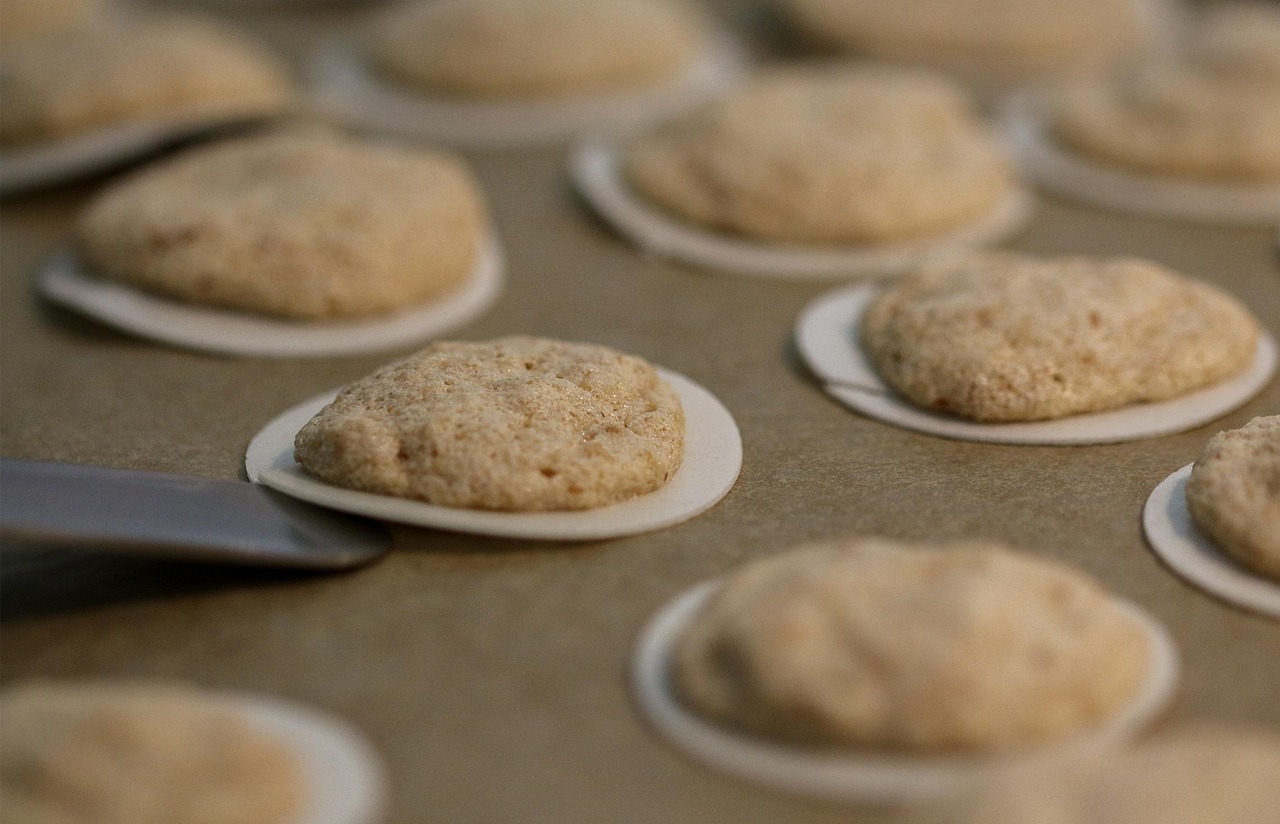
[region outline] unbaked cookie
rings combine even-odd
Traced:
[[[148,685],[72,685],[31,684],[8,691],[0,702],[0,805],[6,821],[42,824],[281,824],[295,821],[304,803],[306,780],[297,759],[287,746],[255,729],[232,707],[200,691],[188,687]]]
[[[197,118],[258,116],[283,110],[292,95],[292,85],[283,64],[238,33],[208,21],[181,17],[88,27],[6,49],[0,57],[0,83],[5,103],[0,109],[0,143],[9,148],[52,141],[141,120],[170,117]]]
[[[992,75],[1018,75],[1079,69],[1108,64],[1139,47],[1146,38],[1147,25],[1138,0],[916,0],[784,0],[792,18],[805,32],[828,44],[874,56],[921,63],[942,68],[977,69]]]
[[[989,132],[973,115],[961,90],[945,78],[922,72],[872,67],[825,67],[774,71],[693,116],[636,139],[627,149],[624,172],[632,185],[646,198],[682,219],[712,229],[785,244],[875,244],[934,234],[987,217],[1011,190],[1013,175],[1006,157]]]
[[[922,819],[933,824],[1165,824],[1257,824],[1274,821],[1280,806],[1280,736],[1266,730],[1204,726],[1185,728],[1161,735],[1131,748],[995,772],[966,793],[948,799],[946,805]]]
[[[380,69],[398,81],[430,91],[473,98],[508,99],[546,99],[597,91],[639,88],[656,85],[680,73],[703,48],[708,31],[704,20],[693,8],[677,0],[436,0],[395,9],[382,23],[372,45],[372,59]]]
[[[1219,382],[1244,370],[1256,352],[1259,324],[1241,303],[1214,287],[1183,277],[1157,264],[1137,259],[1037,258],[1007,253],[963,255],[931,262],[875,296],[861,321],[862,343],[882,378],[910,402],[923,408],[984,422],[1045,420],[1171,398]]]
[[[678,397],[651,365],[641,359],[598,346],[527,337],[508,337],[489,342],[440,342],[351,384],[297,433],[294,457],[305,470],[329,483],[362,491],[415,499],[442,506],[515,511],[579,510],[605,506],[659,489],[679,468],[684,450],[685,417]]]
[[[31,40],[81,26],[90,21],[102,4],[100,0],[0,0],[0,43],[7,48],[12,44]]]
[[[1146,632],[1093,581],[1068,567],[980,542],[931,547],[860,538],[812,545],[752,564],[728,578],[686,628],[675,652],[672,677],[679,694],[694,710],[719,722],[765,736],[802,743],[917,752],[981,751],[1044,743],[1095,727],[1136,697],[1147,675],[1150,655]]]
[[[1280,416],[1255,418],[1242,428],[1218,433],[1208,443],[1194,466],[1186,487],[1187,504],[1196,524],[1224,552],[1245,566],[1266,576],[1280,580]]]
[[[289,318],[316,319],[368,316],[416,305],[457,288],[471,273],[488,223],[476,181],[459,158],[439,152],[370,143],[326,133],[277,133],[197,148],[114,183],[86,207],[78,226],[79,247],[90,269],[107,277],[192,303]]]

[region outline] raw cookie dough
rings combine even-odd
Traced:
[[[369,316],[415,305],[457,288],[472,272],[487,224],[483,202],[475,180],[460,159],[441,152],[376,144],[325,133],[277,133],[197,148],[114,183],[88,205],[78,225],[79,247],[90,269],[111,278],[192,303],[297,319],[327,319]]]
[[[786,0],[785,4],[798,26],[818,40],[846,49],[880,57],[923,63],[939,67],[980,68],[993,75],[1017,75],[1078,69],[1108,64],[1138,48],[1147,37],[1139,3],[1134,0],[865,0]]]
[[[440,342],[352,384],[298,432],[294,457],[304,469],[331,484],[358,490],[415,499],[442,506],[515,511],[579,510],[604,506],[651,492],[664,484],[680,466],[684,449],[685,418],[679,399],[651,365],[641,359],[598,346],[518,336],[487,342]]]
[[[1141,625],[1120,610],[1108,594],[1082,574],[1057,563],[1013,552],[996,544],[974,542],[938,547],[915,546],[870,537],[812,545],[752,564],[728,578],[684,632],[674,656],[673,678],[678,691],[693,709],[727,725],[794,742],[928,753],[1000,749],[1057,740],[1098,724],[1135,698],[1148,672],[1149,644]]]
[[[295,821],[304,802],[305,780],[296,756],[283,744],[264,736],[221,700],[186,686],[140,684],[70,684],[36,683],[9,690],[0,701],[0,814],[16,824],[284,824]]]
[[[1186,49],[1177,59],[1146,64],[1114,75],[1078,80],[1061,91],[1054,102],[1053,136],[1067,148],[1099,162],[1150,175],[1241,184],[1274,184],[1280,181],[1280,9],[1238,5],[1207,13],[1202,28],[1195,30]]]
[[[1254,355],[1259,337],[1259,324],[1242,304],[1219,289],[1177,274],[1156,263],[1132,258],[1034,257],[1006,253],[962,255],[928,263],[874,297],[861,321],[862,344],[884,381],[916,406],[983,422],[1045,420],[1171,398],[1225,380],[1246,368]]]
[[[1012,189],[1012,168],[990,133],[973,115],[962,91],[948,79],[925,72],[863,66],[776,70],[693,116],[636,139],[627,149],[624,170],[631,184],[655,204],[681,218],[706,227],[782,243],[801,244],[859,244],[882,243],[940,233],[987,217]]]
[[[0,59],[0,85],[5,103],[0,109],[0,144],[8,148],[44,143],[138,121],[167,117],[197,118],[258,116],[283,110],[291,98],[292,84],[282,63],[237,32],[208,21],[184,18],[168,18],[88,27],[4,49]]]
[[[1274,820],[1280,807],[1280,736],[1264,730],[1205,727],[1180,728],[1123,751],[1103,751],[1087,757],[1050,762],[998,772],[924,819],[932,824],[1181,824],[1260,824]]]
[[[1218,433],[1208,443],[1194,466],[1186,487],[1187,505],[1197,526],[1224,552],[1246,567],[1280,581],[1280,416],[1256,417],[1242,428]]]
[[[35,39],[84,25],[100,10],[101,0],[0,0],[0,43],[7,47],[12,44]]]
[[[435,92],[483,99],[524,99],[555,98],[603,90],[651,87],[682,72],[705,45],[706,24],[697,11],[678,0],[436,0],[396,9],[382,23],[372,46],[372,58],[378,67],[396,80]]]

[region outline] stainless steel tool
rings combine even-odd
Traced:
[[[343,569],[370,562],[390,549],[390,534],[377,522],[348,516],[290,499],[258,484],[58,463],[0,459],[0,538],[7,547],[22,546],[93,549],[125,554],[208,562],[319,569]]]

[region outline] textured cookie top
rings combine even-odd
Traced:
[[[1245,566],[1280,581],[1280,416],[1256,417],[1242,428],[1220,432],[1211,439],[1196,462],[1186,488],[1187,503],[1195,522],[1222,550]]]
[[[1043,258],[994,253],[935,260],[877,294],[861,320],[862,343],[883,380],[917,406],[985,422],[1042,420],[1166,399],[1222,381],[1241,372],[1253,358],[1260,330],[1255,319],[1237,300],[1213,287],[1179,275],[1155,263],[1136,259]]]
[[[680,0],[436,0],[400,8],[386,17],[374,40],[372,58],[378,67],[400,81],[438,92],[485,98],[549,98],[599,90],[636,88],[654,85],[683,71],[702,47],[707,33],[704,19]]]
[[[9,45],[46,36],[84,25],[98,12],[102,4],[99,0],[0,0],[0,44]]]
[[[483,202],[471,174],[458,158],[438,152],[373,144],[322,133],[287,133],[255,137],[193,149],[114,183],[88,205],[78,225],[79,247],[89,267],[102,275],[194,303],[291,318],[312,319],[364,316],[413,305],[458,287],[472,272],[486,224]]]
[[[691,622],[678,643],[674,664],[674,680],[683,699],[697,711],[734,727],[795,742],[931,752],[1005,748],[1058,738],[1097,724],[1134,698],[1148,670],[1149,650],[1146,635],[1094,582],[1070,568],[982,542],[929,547],[862,538],[812,545],[749,565],[729,578]]]
[[[210,22],[191,19],[164,19],[88,27],[6,49],[0,57],[0,86],[5,104],[0,109],[0,144],[16,145],[64,138],[118,124],[166,116],[201,117],[258,115],[282,110],[291,95],[291,83],[282,64],[237,33]]]
[[[825,67],[774,71],[690,117],[636,140],[627,148],[626,173],[632,185],[658,205],[684,219],[713,228],[780,242],[818,244],[880,242],[934,233],[987,216],[1011,189],[1011,170],[999,146],[971,112],[961,90],[945,78],[922,72],[870,67]]]
[[[307,471],[334,485],[454,507],[519,511],[579,510],[617,503],[658,489],[675,473],[683,457],[685,422],[680,400],[651,365],[641,359],[598,346],[527,337],[508,337],[489,342],[439,342],[348,386],[296,435],[295,458]]]
[[[950,58],[980,59],[995,69],[1025,70],[1081,67],[1109,61],[1137,46],[1144,37],[1144,24],[1135,0],[1078,0],[1069,3],[1056,0],[915,0],[906,4],[900,0],[786,0],[793,17],[802,28],[824,42],[878,56],[945,64]]]
[[[37,683],[10,690],[0,701],[0,791],[6,820],[34,824],[276,824],[295,821],[304,803],[305,781],[295,755],[281,743],[262,734],[228,706],[192,688],[163,685],[74,685]]]
[[[1184,824],[1257,824],[1274,821],[1280,806],[1280,736],[1261,729],[1192,727],[1165,734],[1135,747],[1066,760],[1060,760],[994,773],[967,793],[948,799],[947,808],[925,819],[936,824]]]

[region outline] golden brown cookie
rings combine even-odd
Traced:
[[[984,422],[1044,420],[1168,399],[1224,380],[1244,370],[1256,352],[1259,324],[1241,303],[1212,286],[1186,278],[1152,262],[1127,258],[1103,259],[1077,257],[1039,258],[1008,253],[962,255],[931,262],[876,295],[861,321],[862,343],[884,381],[918,407]]]
[[[475,180],[461,160],[443,152],[375,144],[328,133],[271,134],[196,148],[115,182],[88,205],[79,222],[79,247],[89,268],[107,277],[191,303],[296,319],[342,318],[374,315],[416,305],[457,288],[471,275],[487,228],[485,208]]]
[[[352,384],[302,428],[295,441],[295,458],[307,471],[329,483],[361,491],[410,498],[442,506],[515,511],[579,510],[604,506],[639,496],[661,487],[679,468],[684,450],[685,415],[674,391],[645,360],[599,346],[528,337],[509,337],[487,342],[439,342]]]
[[[205,20],[179,18],[114,23],[79,29],[6,49],[0,57],[0,82],[5,104],[0,109],[0,144],[9,146],[37,144],[145,120],[232,118],[260,116],[281,111],[291,99],[292,85],[283,64],[239,33]]]
[[[693,7],[678,0],[432,0],[395,9],[378,28],[371,54],[374,64],[396,80],[434,92],[475,98],[522,99],[555,98],[603,90],[624,90],[653,86],[684,71],[706,42],[706,23]]]
[[[872,67],[825,67],[773,71],[693,116],[636,139],[627,149],[625,175],[640,194],[679,218],[709,228],[779,243],[802,244],[862,244],[886,242],[938,233],[985,218],[1011,190],[1013,174],[1002,150],[970,110],[963,92],[945,78],[922,72]]]
[[[0,701],[0,813],[15,824],[282,824],[295,821],[304,804],[305,780],[297,756],[284,745],[255,728],[223,700],[185,686],[138,684],[70,684],[36,683],[9,690]]]
[[[0,0],[0,41],[6,48],[10,45],[39,38],[85,25],[100,11],[101,0]]]
[[[1187,504],[1196,524],[1225,553],[1246,567],[1280,581],[1280,416],[1256,417],[1242,428],[1220,432],[1211,439],[1195,463],[1186,487]]]
[[[811,545],[751,564],[727,578],[685,629],[673,659],[673,679],[680,695],[694,710],[724,724],[769,737],[802,743],[931,753],[1000,749],[1059,739],[1099,724],[1134,699],[1148,673],[1149,643],[1143,628],[1094,582],[1070,568],[983,542],[928,547],[866,537]]]

